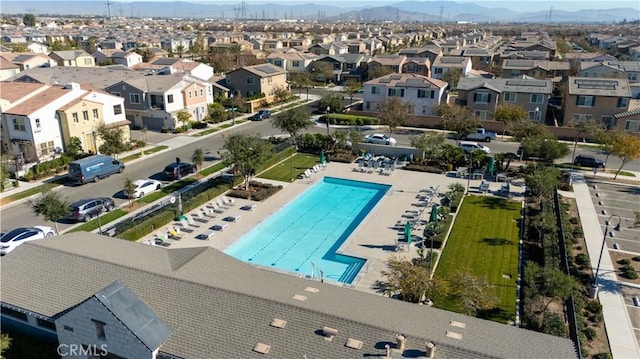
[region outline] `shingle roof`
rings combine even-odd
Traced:
[[[34,92],[47,86],[43,84],[31,83],[24,83],[14,82],[0,81],[0,98],[9,102],[13,103],[25,97]]]
[[[54,55],[64,60],[74,60],[81,56],[91,56],[90,54],[83,50],[66,50],[64,51],[54,51],[49,54],[49,56]]]
[[[2,302],[48,316],[53,316],[89,297],[115,280],[121,280],[157,314],[174,332],[159,350],[186,358],[257,358],[263,356],[252,351],[257,342],[271,345],[270,358],[349,358],[384,355],[384,344],[393,340],[398,332],[407,336],[407,352],[419,353],[428,339],[438,345],[437,358],[485,358],[492,357],[515,358],[533,357],[576,358],[574,344],[568,340],[424,306],[420,306],[346,288],[261,269],[239,261],[212,248],[200,249],[167,249],[81,232],[23,244],[0,262],[3,275],[0,279]],[[338,334],[333,341],[328,341],[318,334],[325,326],[337,329]],[[350,349],[344,345],[350,337],[364,342],[362,350]],[[287,321],[285,328],[275,328],[269,325],[275,318]],[[462,339],[447,337],[446,332],[461,333]],[[306,301],[293,300],[294,295],[305,295]],[[451,321],[465,323],[465,328],[453,326]]]
[[[628,81],[626,78],[622,79],[610,78],[599,78],[577,77],[570,77],[567,82],[568,86],[568,93],[571,95],[586,95],[616,97],[631,97],[631,93]]]
[[[495,79],[481,78],[460,78],[457,88],[460,90],[465,90],[467,91],[479,88],[488,88],[498,92],[538,93],[551,94],[553,90],[552,80],[520,79],[494,78]]]
[[[68,67],[56,66],[51,68],[36,68],[23,71],[15,75],[8,80],[12,81],[37,82],[48,84],[54,84],[56,83],[63,84],[71,82],[82,83],[91,83],[97,87],[102,89],[119,82],[128,79],[142,78],[146,75],[141,72],[134,71],[123,66],[105,67]]]
[[[22,115],[27,116],[56,100],[69,91],[59,86],[52,86],[34,96],[7,109],[4,109],[4,112],[16,115]]]
[[[389,87],[405,87],[428,88],[445,88],[448,84],[447,82],[421,75],[412,73],[405,73],[401,74],[395,73],[373,79],[365,83],[369,85],[374,84],[383,84]]]

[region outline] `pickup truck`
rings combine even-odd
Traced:
[[[477,128],[475,133],[472,133],[467,135],[462,139],[467,140],[471,140],[489,142],[496,139],[496,133],[494,132],[487,131],[483,128]]]

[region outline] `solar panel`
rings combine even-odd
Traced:
[[[458,64],[463,62],[464,60],[464,58],[460,57],[444,57],[440,59],[441,64],[442,63],[451,64]]]
[[[506,80],[506,85],[511,86],[515,86],[534,87],[547,87],[547,82],[543,81],[531,80]]]
[[[617,85],[617,81],[597,79],[575,79],[575,83],[579,89],[596,89],[611,90],[615,90]]]
[[[506,62],[506,66],[510,66],[527,67],[533,67],[534,65],[534,61],[528,60],[507,60]]]
[[[269,66],[259,66],[255,68],[256,70],[269,74],[275,73],[279,71],[279,70]]]

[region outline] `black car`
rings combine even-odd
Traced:
[[[184,162],[175,162],[166,166],[163,172],[164,177],[170,180],[173,180],[181,178],[189,174],[194,173],[197,171],[196,165]]]
[[[251,120],[257,121],[261,121],[263,120],[271,117],[271,113],[270,110],[261,110],[259,111],[251,117]]]
[[[70,205],[68,218],[78,221],[82,221],[86,222],[97,216],[99,213],[112,211],[115,207],[115,203],[112,199],[104,197],[98,198],[89,198],[80,200],[75,202]]]
[[[579,155],[574,159],[574,165],[585,167],[600,168],[604,168],[606,164],[605,163],[605,162],[597,158],[591,156],[587,156]]]

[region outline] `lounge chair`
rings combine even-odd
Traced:
[[[213,210],[213,209],[207,206],[200,208],[200,213],[201,211],[202,215],[210,218],[214,218],[218,216],[216,214]]]
[[[185,232],[193,232],[193,229],[189,228],[192,227],[198,227],[200,226],[193,224],[193,225],[187,220],[189,219],[182,218],[184,219],[180,219],[179,222],[181,224],[182,228]]]
[[[143,241],[142,242],[142,243],[147,245],[156,246],[156,242],[154,240],[148,239]]]
[[[220,222],[222,223],[219,223],[209,228],[216,231],[223,231],[229,226],[228,223]]]
[[[223,217],[223,221],[228,222],[239,222],[240,220],[240,215],[231,215],[224,218]]]
[[[169,239],[167,233],[163,233],[157,232],[159,233],[155,233],[155,237],[154,240],[157,245],[165,246],[166,247],[171,245],[174,241]]]
[[[200,211],[196,211],[193,213],[191,213],[191,216],[194,221],[202,223],[207,223],[209,219],[210,218],[206,217],[199,212]]]
[[[180,234],[180,229],[177,227],[172,226],[167,230],[169,238],[173,239],[178,240],[180,239],[179,232]]]
[[[239,208],[242,210],[249,211],[252,211],[256,206],[256,204],[247,204],[249,205],[245,205]]]
[[[219,206],[213,202],[208,205],[207,204],[207,208],[209,208],[211,212],[219,214],[224,213],[224,209]]]
[[[223,200],[218,198],[214,200],[214,204],[215,204],[220,208],[225,208],[223,209],[229,208],[229,206],[223,203]]]
[[[235,206],[235,202],[234,199],[228,197],[224,197],[226,198],[223,198],[222,203],[228,206]]]

